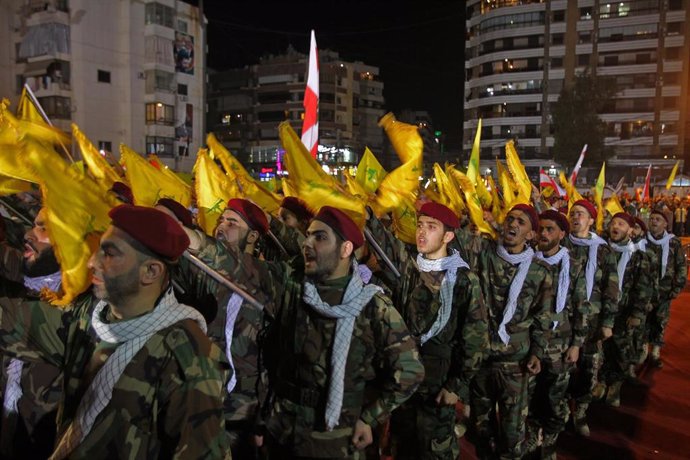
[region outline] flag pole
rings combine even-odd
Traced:
[[[24,83],[24,88],[27,92],[31,101],[37,109],[44,120],[49,126],[54,127],[54,126],[45,112],[42,106],[38,100],[30,87],[28,83]],[[58,139],[58,142],[72,163],[75,163],[74,159],[62,141]]]
[[[374,238],[369,229],[365,228],[364,233],[367,241],[371,246],[384,263],[388,266],[396,277],[397,278],[401,277],[400,273],[389,258],[387,256],[376,240]]]
[[[16,215],[16,216],[24,221],[30,225],[33,226],[33,222],[13,207],[6,202],[5,200],[0,198],[0,204]]]

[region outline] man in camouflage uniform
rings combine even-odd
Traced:
[[[634,221],[633,217],[626,213],[618,213],[613,216],[609,229],[609,244],[615,253],[621,294],[615,321],[612,339],[604,343],[605,360],[602,370],[602,379],[608,386],[605,403],[616,408],[620,405],[620,389],[631,364],[636,364],[639,358],[635,343],[640,341],[643,333],[651,299],[658,286],[658,276],[654,267],[654,258],[648,251],[639,251],[630,238]]]
[[[189,245],[188,238],[170,217],[154,209],[122,204],[109,212],[113,223],[102,236],[100,248],[90,261],[95,298],[76,303],[66,312],[42,302],[24,302],[20,299],[0,298],[0,346],[4,353],[27,360],[47,362],[61,369],[65,376],[63,398],[58,416],[59,441],[51,458],[221,458],[230,456],[222,425],[222,387],[225,375],[221,351],[205,336],[205,322],[198,312],[177,302],[172,294],[169,281],[169,268]]]
[[[668,223],[664,214],[654,209],[650,214],[649,223],[649,231],[646,236],[648,241],[647,248],[654,252],[659,263],[660,277],[658,289],[652,299],[652,309],[646,321],[649,342],[652,346],[650,357],[650,363],[657,367],[662,367],[663,363],[660,359],[660,351],[664,343],[664,333],[669,320],[671,301],[676,298],[683,289],[687,280],[687,263],[680,239],[667,232]],[[644,344],[645,351],[648,345]]]
[[[540,458],[556,460],[556,442],[559,434],[564,428],[569,414],[568,401],[566,395],[571,372],[579,359],[579,352],[587,336],[587,312],[586,291],[583,266],[577,260],[570,258],[569,251],[560,244],[570,230],[566,216],[555,210],[547,210],[540,214],[540,225],[537,258],[550,265],[556,289],[551,337],[542,361],[542,371],[530,381],[530,408],[527,426],[528,452],[536,452],[540,428],[544,431]]]
[[[393,292],[393,305],[399,305],[402,316],[417,341],[425,370],[425,378],[415,394],[392,413],[391,424],[392,455],[397,459],[456,459],[459,454],[459,445],[454,430],[456,415],[455,406],[459,399],[465,404],[469,404],[469,383],[478,369],[488,344],[487,313],[482,297],[478,279],[456,250],[449,250],[448,245],[455,237],[454,232],[459,226],[459,219],[447,206],[428,201],[420,209],[417,220],[416,242],[417,252],[416,258],[408,252],[403,242],[399,241],[374,218],[370,218],[370,227],[375,239],[383,243],[386,253],[402,274],[399,279],[387,272],[382,273]]]
[[[524,452],[525,430],[525,421],[528,411],[528,376],[538,374],[541,369],[541,361],[547,348],[552,323],[554,296],[552,270],[546,263],[533,257],[534,252],[528,243],[536,237],[539,225],[538,214],[532,206],[520,204],[513,207],[507,215],[503,225],[503,234],[500,242],[482,238],[481,250],[477,255],[477,271],[484,300],[488,308],[490,342],[486,359],[471,384],[471,412],[478,438],[477,451],[480,458],[521,458]],[[461,237],[460,246],[467,247],[472,238],[466,231]],[[500,425],[499,433],[494,429]],[[498,404],[498,415],[495,409]]]
[[[619,292],[616,259],[606,241],[591,230],[597,216],[597,208],[588,200],[577,200],[571,208],[569,214],[570,233],[563,243],[570,252],[571,260],[576,260],[584,267],[589,316],[587,322],[589,326],[588,335],[581,350],[576,372],[570,379],[570,394],[574,402],[573,421],[576,432],[583,436],[589,436],[590,432],[586,417],[587,411],[592,400],[592,393],[599,379],[599,373],[603,359],[602,342],[608,339],[612,336],[615,317],[618,310],[618,302]]]
[[[640,249],[644,250],[646,248],[647,240],[646,242],[647,227],[646,223],[638,217],[633,217],[634,221],[634,224],[631,236],[633,243],[637,245]]]
[[[265,308],[273,319],[264,339],[262,352],[269,374],[269,386],[274,396],[266,409],[266,442],[269,458],[361,458],[361,450],[372,442],[372,429],[386,421],[393,409],[410,397],[423,377],[423,369],[415,344],[402,319],[388,298],[382,295],[377,287],[364,285],[357,271],[353,270],[353,250],[363,244],[363,235],[355,223],[342,211],[324,205],[310,224],[301,256],[287,262],[270,264],[256,259],[243,257],[238,247],[229,248],[205,238],[193,237],[191,246],[202,259],[214,259],[218,253],[224,254],[216,268],[235,282],[246,286],[259,270],[271,270],[265,280],[266,296],[274,301]]]

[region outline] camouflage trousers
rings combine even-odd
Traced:
[[[592,391],[599,381],[599,375],[603,360],[603,349],[602,342],[593,337],[589,337],[584,344],[580,351],[580,354],[576,369],[570,379],[568,392],[573,400],[578,404],[590,404],[592,401]]]
[[[542,428],[545,434],[557,434],[564,430],[569,414],[568,400],[566,396],[573,366],[559,361],[553,361],[543,360],[541,372],[537,375],[530,377],[529,390],[530,397],[528,423]]]
[[[455,460],[459,454],[459,445],[454,430],[456,417],[455,406],[438,406],[435,401],[436,394],[422,395],[416,393],[392,413],[390,427],[392,454],[396,460],[404,459],[419,460]]]
[[[478,440],[477,453],[479,458],[493,458],[497,456],[502,459],[518,459],[522,457],[525,434],[525,420],[528,414],[528,375],[522,369],[519,363],[513,362],[490,362],[484,364],[475,377],[471,385],[471,411]]]
[[[654,345],[663,346],[665,331],[670,318],[670,308],[671,300],[664,300],[658,302],[652,309],[652,311],[648,314],[646,322],[646,333],[648,342]]]
[[[291,446],[280,445],[274,437],[267,433],[264,438],[265,442],[265,446],[261,450],[261,454],[258,458],[265,460],[349,460],[365,460],[366,456],[365,451],[359,451],[352,449],[349,455],[336,457],[322,457],[300,456],[295,455]]]
[[[645,325],[643,321],[639,326],[631,327],[626,324],[627,318],[620,318],[616,322],[613,333],[613,337],[604,342],[604,361],[602,369],[602,381],[605,381],[608,385],[625,380],[628,369],[631,364],[637,364],[641,355],[643,345],[645,342]]]

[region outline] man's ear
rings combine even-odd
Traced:
[[[350,257],[354,251],[354,247],[352,242],[350,241],[345,241],[341,244],[340,251],[340,258],[350,258]]]
[[[152,284],[161,280],[164,275],[166,270],[164,263],[158,260],[154,259],[148,259],[142,264],[141,277],[140,279],[142,284],[147,285]]]
[[[259,237],[260,236],[258,231],[254,230],[249,230],[246,240],[248,244],[254,244],[258,241]]]

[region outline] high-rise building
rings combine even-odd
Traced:
[[[517,138],[523,158],[551,161],[554,142],[548,107],[557,101],[562,88],[572,82],[576,74],[588,68],[593,74],[609,77],[615,81],[616,93],[612,102],[600,116],[607,126],[605,142],[616,153],[609,166],[629,169],[639,163],[639,169],[628,176],[634,180],[643,177],[650,162],[655,166],[656,176],[662,176],[677,159],[690,156],[688,113],[690,6],[688,0],[635,0],[610,2],[599,0],[468,0],[467,17],[464,149],[470,149],[478,119],[483,118],[482,153],[484,158],[494,158],[501,153],[507,139]]]
[[[265,56],[257,64],[238,69],[210,73],[208,127],[248,168],[263,179],[271,178],[282,171],[278,126],[280,122],[288,120],[297,133],[301,133],[303,114],[303,101],[306,82],[308,56],[289,47],[285,54]],[[359,62],[350,62],[340,58],[337,52],[319,49],[319,146],[317,159],[328,169],[336,171],[356,164],[366,145],[377,153],[381,151],[384,142],[382,129],[377,126],[377,121],[383,114],[383,84],[380,80],[378,68]]]
[[[119,143],[123,142],[140,153],[156,153],[167,165],[190,171],[198,147],[204,143],[202,133],[204,106],[203,101],[203,85],[205,74],[201,58],[205,41],[198,8],[178,0],[133,0],[100,2],[83,0],[9,0],[0,3],[0,66],[0,95],[16,102],[24,84],[28,83],[48,116],[56,126],[69,131],[71,123],[76,123],[100,150],[114,152],[117,158]]]

